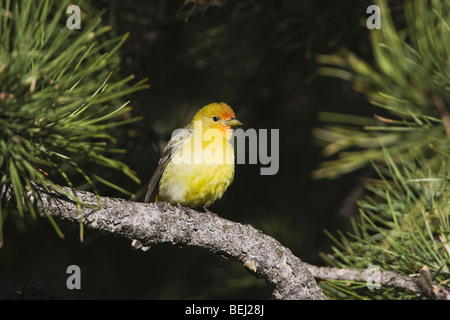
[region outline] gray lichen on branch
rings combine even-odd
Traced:
[[[38,211],[41,216],[49,215],[55,218],[77,223],[82,219],[83,225],[87,228],[132,240],[136,239],[146,246],[161,244],[186,245],[204,248],[214,253],[235,259],[242,263],[255,276],[264,278],[274,289],[273,295],[278,299],[326,299],[325,295],[301,260],[276,240],[251,226],[230,221],[210,212],[201,212],[180,206],[171,206],[166,203],[148,203],[132,202],[117,198],[99,197],[87,191],[75,191],[76,195],[81,202],[89,205],[83,206],[81,214],[76,202],[61,194],[46,191],[42,187],[39,193],[42,201],[36,204],[42,206]],[[61,187],[69,192],[74,192],[70,188]]]

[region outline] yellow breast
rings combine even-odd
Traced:
[[[184,142],[183,149],[172,160],[168,165],[162,175],[159,185],[158,201],[165,201],[175,204],[179,203],[182,205],[191,207],[208,206],[221,197],[234,179],[234,149],[230,142],[226,139],[213,139],[207,142],[203,141],[199,146],[192,136]]]

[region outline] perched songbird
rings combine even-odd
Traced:
[[[201,206],[206,208],[216,200],[220,199],[233,180],[234,176],[234,148],[230,142],[232,135],[232,127],[243,124],[235,118],[235,114],[231,107],[223,102],[219,103],[212,103],[204,107],[197,112],[189,125],[177,132],[168,143],[164,150],[163,155],[155,172],[149,184],[148,190],[144,202],[159,201],[165,201],[174,205],[179,204],[193,208]]]
[[[221,197],[234,179],[234,149],[230,141],[232,134],[231,127],[243,124],[236,119],[234,111],[225,103],[212,103],[199,110],[194,116],[190,124],[175,133],[164,150],[158,166],[149,184],[148,190],[144,202],[165,201],[173,205],[179,204],[193,208],[201,206],[205,208]],[[137,249],[148,250],[150,246],[145,246],[138,240],[133,240],[132,246]]]

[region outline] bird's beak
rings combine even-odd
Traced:
[[[234,126],[243,125],[240,121],[234,118],[232,118],[230,119],[225,122],[227,126],[234,127]]]

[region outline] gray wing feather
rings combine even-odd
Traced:
[[[192,133],[192,129],[188,126],[179,131],[177,134],[172,137],[163,151],[163,155],[159,162],[159,164],[150,181],[147,192],[145,198],[146,203],[154,201],[156,197],[158,189],[158,184],[165,169],[175,155],[181,151],[184,142],[190,137]]]

